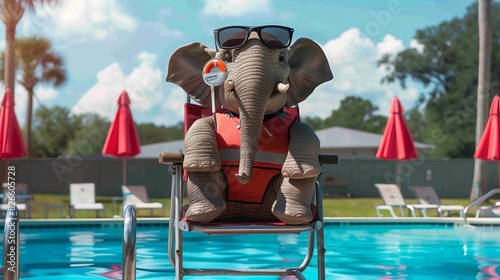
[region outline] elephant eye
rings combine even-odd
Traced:
[[[283,55],[285,54],[280,54],[279,58],[279,62],[284,63],[286,60],[285,56]]]
[[[232,58],[230,54],[226,53],[223,57],[224,62],[231,62],[232,60]]]

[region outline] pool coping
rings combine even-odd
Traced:
[[[372,225],[432,225],[455,226],[462,226],[466,225],[488,227],[500,227],[500,219],[496,218],[468,218],[465,225],[463,218],[456,217],[450,218],[410,218],[395,218],[383,217],[379,218],[367,217],[325,217],[324,220],[326,225],[333,226]],[[92,228],[115,227],[123,227],[123,218],[73,218],[71,219],[65,218],[59,219],[20,219],[19,225],[21,229],[60,228]],[[144,218],[138,217],[137,222],[138,228],[147,227],[167,227],[169,223],[169,218]],[[0,228],[4,227],[4,220],[0,220]]]

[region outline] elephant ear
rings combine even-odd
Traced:
[[[288,95],[286,105],[288,107],[292,106],[306,99],[313,91],[317,86],[333,78],[328,61],[320,46],[310,39],[304,38],[299,38],[293,45],[289,47],[289,58],[290,72],[288,81],[290,86],[288,90]]]
[[[192,99],[206,107],[211,108],[211,94],[210,87],[203,81],[202,74],[203,68],[207,61],[214,57],[215,57],[215,50],[210,49],[202,43],[197,42],[181,47],[173,53],[169,60],[166,81],[179,85]],[[221,104],[217,94],[215,94],[216,101],[215,103],[216,109],[221,108]]]

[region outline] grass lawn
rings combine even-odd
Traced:
[[[382,203],[381,198],[324,198],[324,217],[377,217],[375,206]],[[65,195],[34,194],[34,199],[32,202],[32,218],[45,218],[45,210],[48,204],[48,218],[60,218],[58,205],[62,207],[63,213],[62,217],[66,218],[68,214],[69,196]],[[111,197],[97,197],[97,202],[101,202],[105,205],[106,211],[105,217],[110,218],[121,213],[121,206],[118,202],[112,214],[112,201]],[[470,204],[469,199],[441,199],[444,204],[455,204],[466,206]],[[96,216],[94,211],[76,211],[73,218],[94,218]],[[151,202],[162,202],[166,207],[165,212],[165,216],[169,216],[170,199],[152,199]],[[150,210],[140,210],[137,217],[150,217]],[[163,217],[161,210],[155,210],[154,217]],[[407,203],[417,203],[417,199],[407,199]],[[428,211],[429,215],[437,216],[436,211]],[[475,215],[475,211],[471,211],[471,216]],[[496,203],[492,200],[490,204]],[[389,212],[385,215],[389,216]],[[458,213],[453,214],[458,216]]]

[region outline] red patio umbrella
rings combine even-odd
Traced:
[[[10,89],[6,89],[4,95],[2,103],[2,107],[0,113],[0,158],[5,159],[17,158],[22,157],[26,155],[26,149],[22,137],[21,131],[15,114],[14,107],[15,103],[14,102],[13,94]]]
[[[495,161],[499,161],[498,170],[499,168],[499,183],[500,181],[500,97],[497,95],[495,95],[492,101],[489,114],[489,118],[485,128],[480,142],[475,151],[474,158],[479,158],[485,160]]]
[[[398,98],[394,97],[391,104],[390,113],[382,139],[375,157],[386,160],[396,160],[396,182],[399,188],[400,186],[400,168],[399,161],[404,160],[410,160],[418,157],[413,141],[406,124],[403,114],[403,108]]]
[[[119,107],[115,115],[115,117],[110,127],[102,152],[104,154],[122,158],[123,178],[123,184],[127,185],[126,174],[126,157],[132,157],[140,153],[140,145],[138,136],[129,106],[131,102],[126,91],[124,89],[121,93],[117,101]]]
[[[0,112],[0,159],[6,159],[6,167],[10,166],[9,159],[23,157],[26,155],[26,149],[22,137],[21,131],[15,114],[14,107],[15,104],[13,94],[10,89],[6,89],[4,95]],[[8,177],[8,171],[6,168],[5,179],[6,181]]]

